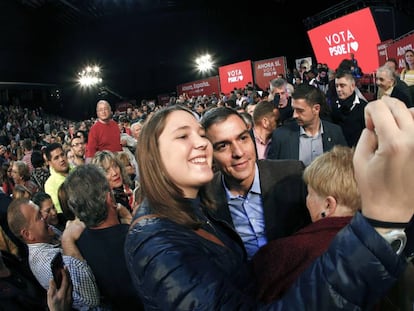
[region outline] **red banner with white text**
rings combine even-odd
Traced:
[[[388,44],[389,45],[394,41],[392,40],[385,40],[387,41],[382,42],[377,45],[378,57],[379,61],[379,65],[380,65],[384,64],[387,59],[389,58],[387,48]]]
[[[269,82],[274,79],[281,73],[285,79],[286,71],[286,57],[275,57],[277,58],[272,58],[258,61],[254,61],[254,72],[255,82],[261,89],[266,90],[269,86]]]
[[[194,96],[196,97],[206,95],[210,96],[214,93],[218,96],[220,92],[219,85],[219,79],[217,75],[212,77],[206,78],[204,79],[186,83],[185,84],[181,84],[177,86],[177,94],[178,96],[186,93],[190,98]]]
[[[414,50],[414,29],[413,31],[402,37],[398,39],[391,42],[387,41],[382,43],[378,45],[378,57],[381,65],[384,63],[386,59],[392,58],[397,59],[399,72],[405,67],[404,56],[405,51],[409,49]]]
[[[236,88],[244,89],[249,82],[253,82],[252,65],[250,60],[240,62],[220,67],[219,68],[220,85],[222,93],[228,94]]]
[[[374,72],[379,67],[378,59],[372,55],[377,55],[377,46],[380,42],[378,31],[372,14],[370,8],[365,8],[321,25],[308,31],[308,35],[318,63],[326,63],[330,69],[336,69],[343,59],[351,59],[350,54],[353,53],[356,60],[364,73]]]

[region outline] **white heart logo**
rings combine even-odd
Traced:
[[[350,43],[351,48],[355,51],[357,51],[359,46],[358,42],[355,41]]]

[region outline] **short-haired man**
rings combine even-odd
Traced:
[[[307,84],[302,84],[297,87],[292,95],[292,99],[293,117],[296,122],[291,122],[278,128],[273,132],[270,152],[268,154],[268,159],[294,159],[302,161],[305,166],[309,165],[314,158],[326,151],[332,149],[334,145],[347,145],[346,141],[341,128],[337,125],[321,119],[320,116],[321,111],[327,107],[326,96],[320,89]]]
[[[74,156],[73,165],[75,167],[85,164],[85,154],[86,150],[84,141],[83,137],[79,136],[74,136],[71,140],[71,149],[73,153]]]
[[[282,124],[291,119],[293,115],[293,110],[291,104],[291,95],[288,89],[288,83],[285,79],[281,78],[277,78],[270,81],[270,90],[269,101],[273,101],[273,102],[278,109],[280,114],[279,121]]]
[[[63,250],[56,242],[54,233],[42,217],[38,206],[28,199],[16,199],[10,204],[7,215],[8,224],[12,232],[24,242],[27,244],[29,251],[29,264],[31,270],[41,286],[47,290],[49,287],[49,280],[53,278],[51,268],[51,262],[55,255],[60,252],[63,256],[63,260],[70,273],[73,286],[73,308],[81,310],[86,310],[98,306],[100,302],[100,296],[99,291],[96,285],[94,275],[87,264],[78,252],[70,247],[64,247],[68,240],[64,234],[62,237],[62,242]]]
[[[295,160],[284,160],[280,161],[262,160],[257,161],[254,144],[243,118],[233,109],[226,107],[218,107],[206,112],[201,121],[201,125],[205,128],[207,137],[213,145],[213,156],[217,171],[212,181],[208,186],[208,191],[214,195],[219,207],[216,216],[232,225],[240,236],[244,244],[249,258],[253,256],[259,248],[271,240],[282,237],[288,236],[304,226],[310,223],[310,217],[306,207],[306,188],[301,176],[304,168],[302,162]]]
[[[118,217],[117,205],[109,184],[102,170],[93,164],[86,164],[71,172],[65,180],[64,187],[68,200],[68,204],[78,218],[85,223],[86,227],[77,240],[76,245],[82,255],[86,260],[94,273],[98,287],[104,300],[115,310],[143,310],[141,303],[136,294],[132,280],[125,261],[124,246],[125,239],[129,229],[129,222],[121,223]],[[125,213],[129,214],[129,221],[131,216],[124,208]]]
[[[409,89],[404,87],[404,84],[400,83],[397,83],[398,79],[395,71],[388,66],[384,65],[377,69],[376,75],[377,95],[377,99],[380,99],[383,95],[397,98],[403,102],[409,107],[413,107],[411,95],[409,94]]]
[[[45,181],[45,192],[51,196],[53,203],[58,213],[62,213],[62,211],[58,197],[58,191],[60,186],[64,181],[67,175],[69,174],[70,168],[66,155],[61,144],[59,143],[52,143],[45,148],[44,153],[46,160],[50,170],[50,174],[49,178]]]
[[[264,101],[258,103],[253,113],[253,127],[250,133],[251,133],[253,139],[255,144],[257,159],[266,159],[269,149],[273,132],[276,128],[280,114],[278,110],[272,102]]]
[[[95,123],[91,128],[88,135],[88,144],[86,156],[88,163],[97,151],[108,150],[114,152],[122,151],[120,136],[120,130],[117,123],[112,119],[112,112],[111,107],[108,101],[104,100],[99,100],[96,106],[96,111],[98,119]]]
[[[356,91],[356,82],[353,73],[347,70],[337,70],[335,80],[335,87],[337,95],[337,100],[332,105],[332,114],[331,114],[333,123],[337,124],[341,127],[346,140],[350,147],[356,146],[363,129],[365,128],[364,110],[367,103],[363,98],[359,97]]]

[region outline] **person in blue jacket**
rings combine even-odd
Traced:
[[[205,185],[213,178],[212,163],[212,147],[203,130],[190,111],[180,106],[173,106],[157,111],[143,128],[140,137],[138,159],[143,194],[145,199],[138,209],[130,228],[125,244],[126,261],[138,295],[144,304],[146,310],[369,310],[390,288],[406,267],[407,261],[402,252],[406,239],[403,229],[413,215],[414,193],[411,188],[414,183],[414,164],[412,160],[414,153],[414,117],[402,102],[392,98],[387,98],[370,103],[366,109],[366,126],[355,152],[354,165],[362,199],[362,209],[333,241],[328,250],[303,273],[282,298],[269,304],[262,304],[256,298],[254,277],[251,272],[242,243],[238,235],[225,223],[212,218],[210,212],[214,205],[205,191]]]

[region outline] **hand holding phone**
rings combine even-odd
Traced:
[[[64,271],[64,265],[63,258],[61,252],[58,252],[52,260],[51,263],[51,268],[53,276],[57,289],[59,289],[61,285],[62,281],[62,273],[66,273]]]

